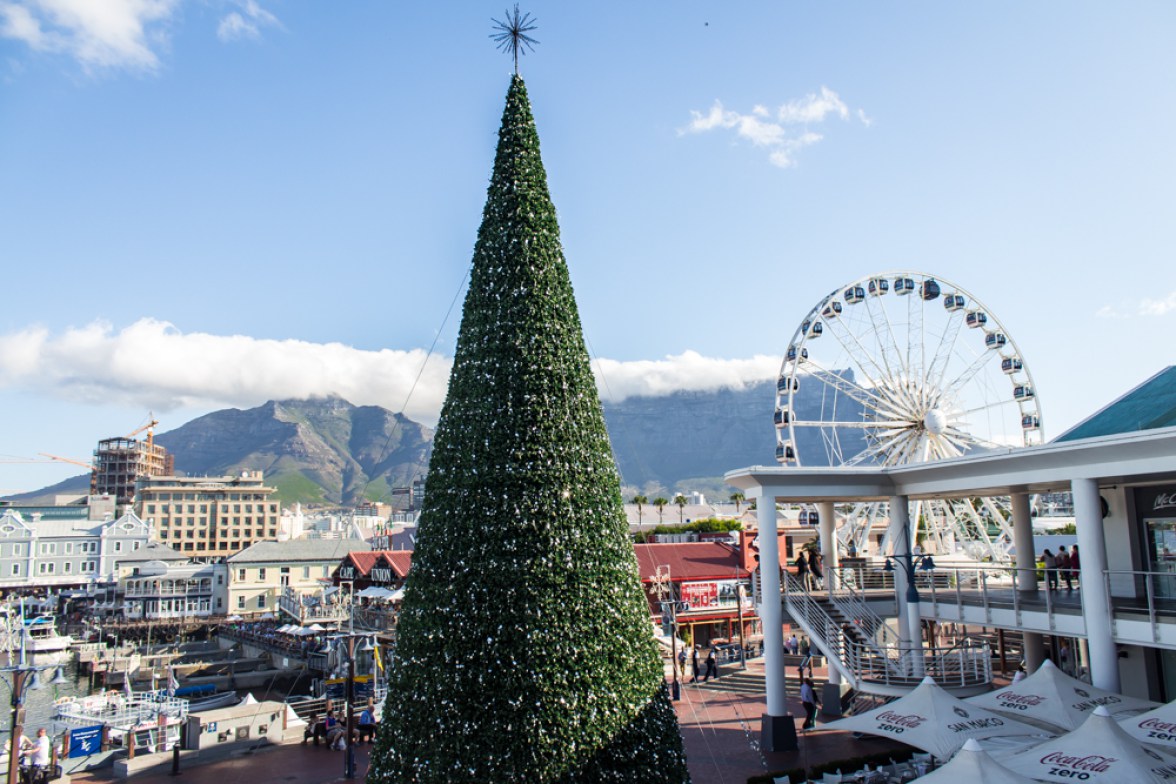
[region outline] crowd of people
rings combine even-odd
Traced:
[[[1077,544],[1073,544],[1069,552],[1064,545],[1059,547],[1056,555],[1048,548],[1044,549],[1041,561],[1041,567],[1044,571],[1047,591],[1053,591],[1060,590],[1060,582],[1064,582],[1067,591],[1072,590],[1079,577],[1080,558]]]
[[[311,741],[318,747],[321,739],[329,749],[342,750],[346,748],[347,740],[347,729],[345,724],[336,717],[333,709],[329,707],[321,720],[318,714],[312,716],[304,732],[303,745]],[[351,738],[352,743],[374,743],[378,726],[374,709],[370,703],[360,713],[356,719],[356,726]]]

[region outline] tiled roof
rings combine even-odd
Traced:
[[[367,576],[373,568],[382,562],[388,564],[399,579],[407,576],[411,563],[412,551],[400,550],[387,551],[350,552],[346,557],[356,568],[360,576]]]
[[[717,542],[698,542],[694,543],[638,544],[634,546],[642,581],[649,581],[655,576],[658,566],[669,566],[672,581],[711,579],[733,579],[746,577],[748,572],[741,567],[737,549],[729,544]]]
[[[295,539],[283,542],[271,541],[259,542],[228,558],[226,562],[233,563],[320,561],[339,561],[349,553],[356,551],[370,551],[370,544],[361,539]]]

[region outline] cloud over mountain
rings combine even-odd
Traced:
[[[452,358],[427,355],[425,349],[368,351],[340,344],[181,332],[168,322],[146,318],[121,329],[100,321],[54,334],[44,327],[32,327],[0,335],[0,386],[29,391],[78,403],[116,402],[163,412],[179,407],[211,408],[223,406],[250,407],[267,400],[338,396],[358,405],[379,405],[430,425],[436,422],[446,391]],[[747,359],[720,359],[688,351],[661,359],[623,362],[603,358],[592,362],[602,396],[611,403],[638,396],[661,396],[677,392],[737,388],[775,377],[780,359],[761,355]]]

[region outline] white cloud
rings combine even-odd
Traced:
[[[737,137],[750,141],[755,146],[769,148],[769,161],[774,165],[785,168],[795,165],[795,152],[821,140],[824,136],[808,129],[810,125],[824,122],[831,115],[845,121],[850,119],[851,111],[835,92],[823,86],[818,94],[812,94],[785,103],[776,109],[774,114],[766,107],[757,103],[747,115],[726,109],[718,99],[707,113],[691,110],[691,122],[680,130],[679,134],[708,132],[717,129],[733,130]],[[852,113],[867,128],[873,121],[860,109]]]
[[[229,42],[246,38],[251,39],[259,39],[262,27],[281,27],[280,21],[270,12],[261,7],[255,0],[245,0],[239,4],[241,10],[231,12],[221,19],[217,31],[218,38],[223,42]]]
[[[180,0],[0,0],[0,36],[22,41],[35,51],[63,53],[75,58],[87,72],[120,68],[136,71],[154,71],[159,65],[157,51],[167,46],[168,39],[167,24],[175,13]]]
[[[109,323],[97,322],[54,335],[40,326],[0,335],[0,385],[84,404],[118,404],[164,412],[179,408],[252,407],[268,400],[338,395],[357,405],[379,405],[430,425],[436,423],[447,388],[452,359],[434,356],[426,362],[425,350],[363,350],[337,343],[319,344],[295,340],[276,340],[181,332],[167,322],[145,318],[117,332]],[[659,360],[622,362],[603,358],[593,363],[603,398],[615,402],[634,396],[658,396],[680,391],[697,391],[735,387],[776,377],[781,359],[764,356],[730,360],[703,356],[689,351]]]
[[[1172,291],[1160,299],[1145,298],[1134,304],[1106,305],[1098,309],[1095,315],[1100,318],[1125,319],[1136,317],[1160,317],[1176,310],[1176,291]]]

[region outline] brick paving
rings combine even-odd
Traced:
[[[797,752],[761,753],[758,745],[760,720],[764,705],[763,693],[723,690],[737,668],[724,666],[720,680],[710,685],[683,685],[681,701],[675,703],[687,751],[689,767],[694,784],[743,784],[752,775],[900,748],[892,741],[870,738],[854,739],[851,734],[821,729],[820,718],[817,731],[801,734]],[[278,746],[261,747],[252,753],[203,764],[186,764],[179,777],[173,777],[166,771],[143,773],[133,777],[134,784],[324,784],[328,782],[344,782],[344,753],[296,743]],[[370,746],[360,744],[356,749],[356,781],[366,777]],[[111,781],[110,768],[71,777],[80,784]],[[789,708],[798,718],[803,715],[791,676]],[[747,673],[762,676],[762,661],[749,661]]]

